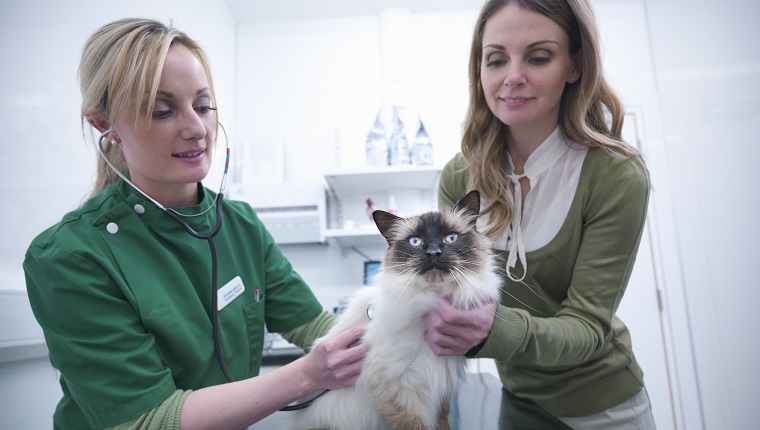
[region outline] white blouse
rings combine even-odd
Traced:
[[[526,252],[536,250],[546,245],[557,235],[568,213],[576,192],[584,159],[589,149],[565,138],[558,126],[552,133],[527,159],[523,175],[515,175],[512,159],[508,157],[510,177],[514,185],[514,193],[511,197],[515,209],[512,224],[493,244],[494,249],[508,250],[508,258],[506,266],[507,275],[514,281],[522,281],[527,270]],[[527,176],[530,186],[523,207],[521,186],[519,179]],[[525,272],[517,275],[513,273],[518,258]],[[488,221],[488,215],[478,219],[478,226],[481,231]]]

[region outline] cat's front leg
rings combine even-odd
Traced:
[[[435,426],[432,426],[427,417],[421,416],[410,410],[406,409],[395,403],[380,405],[380,413],[392,430],[436,430]]]
[[[446,398],[441,403],[441,407],[438,413],[438,425],[435,429],[442,430],[451,430],[451,427],[449,425],[449,414],[451,407],[451,402],[450,396],[446,396]]]
[[[444,402],[442,402],[440,410],[438,419],[437,430],[450,430],[449,420],[450,406],[450,398],[448,395]]]
[[[399,383],[398,379],[385,377],[382,373],[378,372],[367,378],[368,387],[377,406],[378,412],[391,429],[396,430],[437,430],[436,424],[437,417],[435,413],[431,413],[430,408],[423,398],[427,388],[423,386],[417,387],[409,386]]]

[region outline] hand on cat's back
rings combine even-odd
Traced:
[[[493,324],[497,305],[496,301],[491,301],[481,306],[469,309],[458,309],[454,307],[445,299],[439,297],[437,306],[430,310],[425,316],[426,333],[425,337],[427,342],[435,354],[441,356],[462,356],[468,351],[485,340],[489,333]]]
[[[360,341],[366,329],[366,325],[359,325],[346,330],[332,338],[319,343],[314,348],[307,356],[313,363],[309,367],[313,372],[314,383],[321,389],[335,389],[353,386],[359,377],[365,357],[369,349],[367,345]]]

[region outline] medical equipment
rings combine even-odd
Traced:
[[[117,175],[138,192],[153,203],[167,215],[175,220],[190,234],[194,237],[207,240],[210,248],[212,272],[211,276],[212,300],[212,321],[215,350],[221,369],[226,379],[230,382],[234,381],[227,368],[223,355],[218,317],[218,297],[217,293],[218,287],[217,275],[218,265],[216,248],[214,238],[220,230],[222,225],[222,213],[223,197],[229,165],[230,155],[229,139],[223,124],[218,123],[225,137],[226,151],[225,165],[219,191],[215,199],[216,211],[216,224],[210,232],[203,234],[196,231],[180,217],[185,216],[197,216],[202,215],[209,211],[213,206],[211,206],[197,215],[183,215],[171,208],[167,208],[141,190],[113,165],[103,150],[101,142],[108,134],[113,132],[112,127],[102,133],[96,143],[97,149],[105,161]]]

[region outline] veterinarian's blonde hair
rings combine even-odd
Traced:
[[[125,18],[104,25],[90,36],[84,46],[78,73],[82,95],[81,116],[84,126],[86,113],[96,109],[103,118],[112,123],[124,114],[133,118],[137,127],[141,115],[150,123],[164,63],[169,48],[176,43],[184,45],[199,59],[207,75],[213,106],[216,102],[209,63],[201,46],[186,34],[174,28],[153,20],[138,18]],[[98,153],[98,164],[95,184],[90,196],[94,196],[119,179]],[[126,161],[119,145],[111,145],[105,140],[95,143],[101,145],[106,155],[121,173],[127,168]]]

